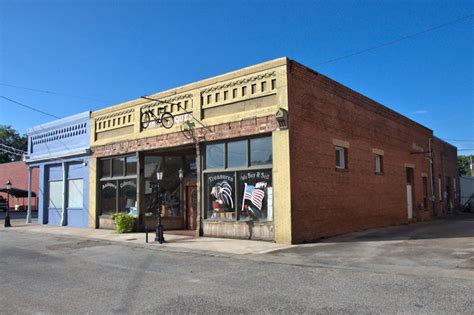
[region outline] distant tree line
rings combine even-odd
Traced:
[[[472,176],[470,165],[471,161],[474,161],[474,155],[469,155],[465,156],[458,156],[457,158],[459,175],[463,175]]]
[[[0,144],[2,144],[23,151],[27,151],[27,145],[28,141],[26,135],[21,135],[14,129],[9,125],[0,125]],[[17,161],[21,160],[21,156],[14,154],[9,153],[0,148],[0,163],[9,163],[7,162]]]

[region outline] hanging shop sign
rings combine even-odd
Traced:
[[[143,130],[144,129],[149,129],[165,127],[167,129],[176,124],[183,124],[184,122],[192,120],[192,116],[191,113],[187,113],[179,115],[174,115],[168,114],[169,116],[168,120],[169,119],[173,119],[173,123],[168,123],[168,125],[164,125],[163,119],[161,115],[157,120],[152,115],[151,117],[151,113],[147,113],[143,115],[142,116],[142,121],[141,121]],[[158,112],[160,112],[160,109],[158,109]]]

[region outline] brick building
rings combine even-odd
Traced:
[[[28,190],[28,168],[24,161],[13,162],[0,164],[0,187],[4,188],[7,182],[10,180],[13,188],[20,189],[26,191]],[[28,197],[23,197],[17,198],[13,196],[10,196],[10,205],[9,205],[11,209],[27,209],[28,205]],[[31,173],[31,189],[33,193],[37,196],[39,191],[38,186],[38,171],[36,170]],[[37,197],[32,197],[31,202],[32,210],[37,210]],[[7,194],[3,192],[0,192],[0,197],[7,201]]]
[[[110,214],[138,209],[138,228],[155,226],[156,194],[162,197],[165,228],[191,230],[200,235],[271,240],[281,243],[300,243],[355,230],[398,224],[440,216],[457,206],[457,181],[456,148],[433,136],[433,131],[288,58],[282,58],[93,112],[91,116],[90,226],[96,228],[111,227]],[[173,114],[173,127],[165,128],[166,122],[156,121],[165,111]],[[157,194],[156,171],[164,172]]]

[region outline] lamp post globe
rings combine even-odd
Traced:
[[[157,187],[156,191],[157,197],[158,202],[157,203],[158,208],[157,211],[158,218],[157,219],[156,233],[155,240],[161,244],[165,242],[163,230],[162,220],[161,216],[162,200],[160,190],[160,184],[163,177],[163,172],[161,171],[157,171],[156,175],[157,181]]]
[[[9,210],[10,210],[9,198],[10,194],[10,190],[12,189],[12,185],[9,179],[7,183],[6,182],[7,198],[7,206],[5,218],[4,225],[5,229],[7,227],[11,227],[10,216]]]

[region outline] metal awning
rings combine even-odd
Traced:
[[[28,196],[28,191],[26,190],[19,189],[15,188],[11,188],[9,191],[5,188],[0,188],[0,192],[3,192],[8,193],[13,196],[17,198],[27,198]],[[36,194],[33,192],[31,192],[31,197],[36,197]]]

